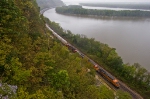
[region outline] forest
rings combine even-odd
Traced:
[[[87,59],[82,59],[78,54],[70,52],[66,47],[62,45],[60,41],[58,41],[46,27],[44,22],[49,22],[49,25],[52,26],[55,31],[65,36],[62,29],[59,25],[55,23],[51,24],[51,22],[40,14],[40,10],[35,0],[1,0],[0,5],[0,16],[1,14],[0,21],[0,98],[3,99],[114,99],[116,96],[119,99],[131,99],[131,96],[127,92],[123,92],[119,89],[114,95],[114,91],[108,89],[105,85],[101,84],[97,84],[97,80],[95,78],[95,71],[91,63],[87,62]],[[86,50],[92,53],[98,53],[97,51],[94,51],[95,48],[91,46],[92,49]],[[103,57],[108,54],[107,51],[108,49],[104,49]],[[74,42],[79,43],[78,39],[74,40]],[[110,54],[108,60],[111,60],[111,56]],[[135,72],[141,76],[146,76]],[[96,42],[92,38],[91,41]],[[82,43],[85,43],[84,39]],[[99,52],[100,57],[102,55]],[[73,38],[68,35],[71,39]],[[147,85],[146,81],[144,84]],[[140,78],[136,80],[141,80]],[[149,80],[148,79],[143,80]]]
[[[89,16],[87,15],[98,16],[102,16],[117,17],[150,17],[150,12],[148,11],[132,10],[123,10],[119,11],[111,10],[107,10],[91,9],[85,9],[81,7],[83,6],[76,5],[78,6],[74,5],[71,5],[67,6],[57,7],[56,10],[57,13],[65,14],[78,15],[85,15]]]
[[[64,30],[60,27],[58,23],[48,21],[48,19],[47,18],[47,23],[49,23],[50,27],[56,32],[68,41],[79,49],[91,58],[97,62],[100,66],[104,68],[119,79],[125,83],[137,92],[141,94],[144,98],[145,99],[150,99],[150,94],[149,96],[150,90],[150,72],[148,71],[144,68],[138,63],[135,63],[132,65],[128,63],[126,64],[124,64],[121,57],[116,53],[116,49],[114,48],[109,47],[108,45],[95,40],[94,38],[88,38],[84,35],[77,34],[73,34],[72,32],[68,30]]]

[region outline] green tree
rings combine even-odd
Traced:
[[[99,88],[100,92],[99,90],[100,94],[100,97],[101,95],[100,99],[110,99],[115,98],[115,96],[113,92],[114,91],[109,90],[106,86],[100,86],[100,90]]]
[[[117,99],[132,99],[132,96],[128,93],[121,90],[118,90],[116,93],[116,95]]]
[[[51,75],[53,76],[51,81],[50,81],[53,87],[60,90],[64,90],[65,88],[69,87],[70,83],[68,74],[66,70],[62,70],[58,72],[59,73],[53,74]]]

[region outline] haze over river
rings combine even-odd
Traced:
[[[131,63],[129,64],[137,63],[141,64],[141,66],[146,68],[146,69],[150,71],[150,19],[146,19],[122,18],[95,18],[76,16],[70,16],[58,14],[55,11],[55,9],[50,9],[43,14],[52,21],[54,21],[60,24],[60,25],[63,29],[72,31],[72,33],[77,34],[83,34],[90,38],[94,38],[99,41],[103,43],[107,44],[111,47],[116,48],[117,53],[121,56],[125,64],[126,63]]]

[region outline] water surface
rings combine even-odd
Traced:
[[[60,25],[63,29],[72,31],[75,34],[83,34],[87,36],[87,37],[94,38],[99,41],[107,44],[111,47],[116,48],[117,53],[121,56],[124,62],[124,63],[128,63],[132,64],[137,62],[150,71],[150,19],[132,18],[95,18],[76,16],[69,16],[58,14],[55,11],[55,9],[50,9],[43,14],[52,21],[54,21],[60,24]]]

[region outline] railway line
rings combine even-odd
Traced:
[[[103,77],[100,75],[99,74],[99,73],[96,74],[108,85],[111,89],[115,91],[119,90],[119,89],[127,92],[130,93],[131,97],[132,95],[132,99],[143,99],[141,96],[131,89],[121,81],[119,80],[118,79],[120,86],[121,87],[117,88],[113,85],[107,80]],[[91,59],[89,57],[90,62],[94,65],[98,65],[100,67],[98,64]],[[87,55],[86,57],[88,58]]]
[[[111,78],[115,79],[116,78],[109,73],[95,62],[80,51],[69,43],[55,32],[47,25],[49,24],[46,24],[46,26],[51,32],[52,30],[53,35],[59,40],[66,46],[67,46],[69,50],[70,48],[72,52],[77,52],[82,58],[86,57],[91,64],[93,64],[93,67],[97,65],[99,67],[97,68],[102,68],[101,70],[102,70],[107,73],[110,77]],[[114,82],[110,82],[112,81],[107,79],[106,81],[105,77],[101,77],[106,75],[102,75],[97,71],[99,70],[96,70],[99,77],[103,79],[108,86],[112,89],[116,91],[119,89],[127,92],[130,93],[131,97],[132,95],[132,99],[143,99],[141,96],[132,90],[126,85],[122,82],[118,80],[119,85],[118,88],[116,87],[112,84]]]
[[[131,94],[129,95],[131,95],[133,99],[143,99],[141,96],[131,89],[126,85],[122,82],[120,81],[119,80],[120,84],[120,89],[125,91],[129,93]]]

